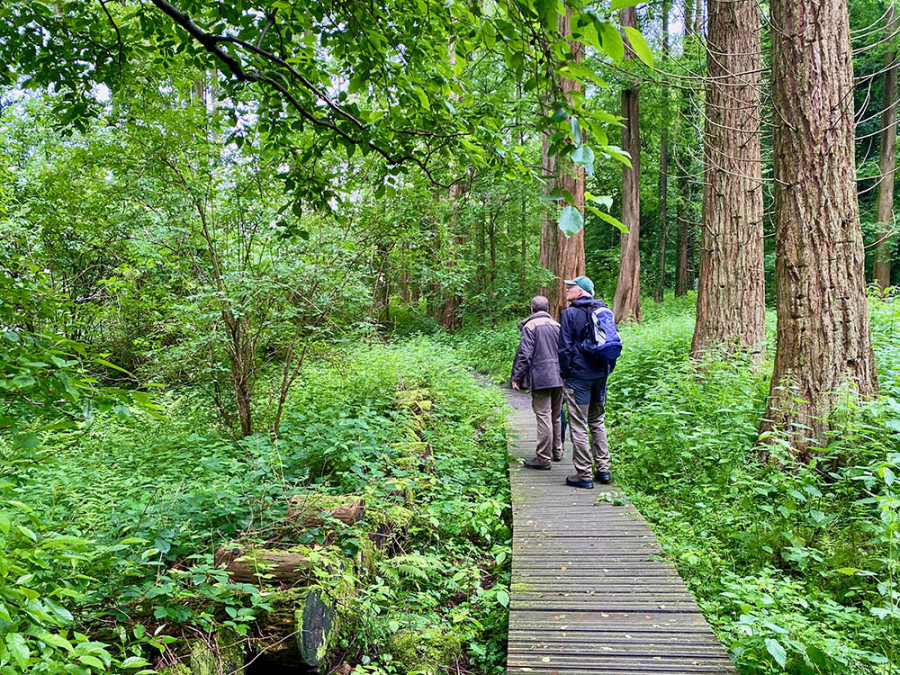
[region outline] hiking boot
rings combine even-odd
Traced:
[[[607,484],[611,482],[611,476],[609,471],[597,471],[594,475],[594,479],[598,482],[602,484]]]
[[[582,480],[576,475],[572,476],[567,476],[565,481],[568,486],[579,488],[592,489],[594,488],[594,484],[592,480]]]
[[[564,452],[557,455],[553,455],[552,460],[554,462],[561,462],[564,456]]]
[[[538,458],[534,458],[524,462],[523,466],[530,469],[543,470],[551,470],[551,465],[542,463]]]

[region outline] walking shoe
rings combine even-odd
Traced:
[[[551,458],[553,462],[561,462],[564,456],[564,452],[563,454],[555,455]]]
[[[550,470],[551,468],[550,464],[544,465],[537,457],[532,459],[528,460],[523,463],[524,467],[531,469],[542,470]]]
[[[602,484],[607,484],[611,482],[611,477],[609,471],[597,471],[594,475],[594,479],[598,482]]]
[[[592,480],[583,480],[579,478],[576,474],[575,476],[567,476],[565,481],[568,486],[579,488],[592,489],[594,488],[594,484]]]

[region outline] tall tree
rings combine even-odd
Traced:
[[[877,209],[877,218],[879,223],[878,242],[876,247],[873,274],[874,281],[883,289],[890,285],[891,257],[893,245],[893,203],[897,126],[898,84],[897,53],[892,47],[885,56],[885,68],[883,84],[883,105],[881,119],[881,136],[879,160],[879,185]],[[888,8],[886,16],[889,35],[894,36],[900,23],[892,2]]]
[[[632,320],[641,321],[640,296],[640,255],[639,248],[640,226],[640,147],[638,86],[631,82],[622,92],[622,116],[624,120],[622,131],[622,148],[631,156],[631,166],[623,166],[622,195],[622,222],[629,232],[620,234],[620,264],[618,281],[614,298],[613,309],[615,321]],[[633,6],[620,11],[620,22],[623,27],[637,28],[637,9]],[[625,59],[634,59],[636,55],[626,35]]]
[[[778,328],[774,369],[763,431],[776,427],[790,432],[801,459],[808,458],[810,445],[823,442],[829,414],[835,402],[849,385],[865,396],[877,392],[877,377],[871,341],[864,273],[864,252],[859,218],[854,151],[853,77],[847,3],[843,0],[775,0],[771,3],[773,88],[776,268],[775,273]]]
[[[667,212],[668,208],[668,160],[669,156],[668,141],[668,129],[665,125],[661,133],[660,146],[659,223],[659,237],[658,241],[659,257],[659,272],[654,300],[662,303],[665,289],[665,273],[666,247],[668,232]],[[669,18],[670,4],[668,0],[664,0],[662,7],[662,49],[664,69],[669,53]],[[668,103],[669,95],[668,88],[663,87],[664,110],[668,111]]]
[[[715,344],[724,343],[730,346],[757,347],[765,340],[765,296],[763,230],[763,203],[760,140],[760,36],[761,18],[758,0],[708,0],[707,62],[704,147],[705,178],[702,207],[702,224],[696,322],[692,350],[696,354]]]
[[[693,259],[694,255],[693,244],[694,237],[692,209],[694,190],[692,175],[694,162],[691,150],[692,144],[687,137],[691,131],[690,119],[696,108],[696,96],[692,88],[682,88],[681,93],[680,123],[682,127],[676,147],[676,162],[678,166],[678,185],[679,195],[677,217],[676,297],[686,294],[692,282],[694,272]],[[697,45],[693,38],[702,0],[684,0],[682,17],[684,52],[688,62],[692,61]]]
[[[542,266],[553,273],[557,279],[542,291],[549,299],[551,315],[558,317],[565,307],[564,280],[585,274],[584,229],[568,237],[558,228],[555,209],[549,209],[542,218],[540,259]],[[572,197],[573,204],[583,215],[585,194],[585,169],[567,165],[566,159],[550,151],[550,134],[548,130],[543,136],[542,153],[543,175],[548,178],[546,185],[555,187],[562,194],[569,193]],[[565,100],[571,105],[574,95],[581,91],[581,84],[576,80],[563,77],[560,84]],[[567,9],[566,13],[558,15],[558,32],[563,37],[570,35],[571,12]],[[569,49],[575,63],[580,63],[584,54],[584,45],[572,40]]]

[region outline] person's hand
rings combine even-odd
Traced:
[[[518,382],[514,381],[513,383],[512,381],[512,388],[517,391],[520,390],[520,387]]]

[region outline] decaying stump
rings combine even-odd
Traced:
[[[265,653],[267,661],[274,663],[288,663],[299,659],[309,666],[319,666],[325,661],[337,635],[339,626],[338,615],[331,600],[323,589],[317,587],[291,588],[271,595],[266,600],[273,610],[260,617],[261,637],[257,642],[257,651]]]

